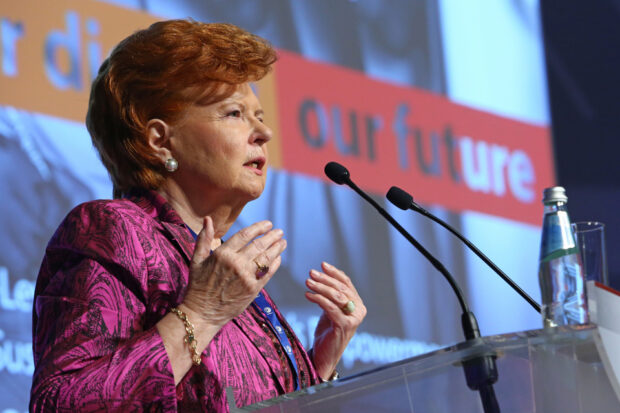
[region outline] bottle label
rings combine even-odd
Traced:
[[[543,237],[541,243],[541,250],[540,261],[545,262],[568,255],[574,254],[578,254],[578,249],[575,243],[568,215],[565,211],[557,211],[557,212],[546,215],[543,224]]]
[[[582,269],[578,255],[566,255],[560,258],[552,259],[541,264],[539,270],[539,280],[541,288],[543,317],[546,325],[552,325],[584,324],[588,322],[588,313],[584,279]]]

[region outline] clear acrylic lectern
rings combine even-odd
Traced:
[[[434,352],[384,366],[368,372],[311,387],[303,390],[242,408],[237,408],[231,404],[231,413],[251,411],[265,413],[338,413],[386,412],[397,413],[473,413],[484,412],[478,392],[470,390],[466,384],[462,362],[477,356],[492,354],[496,357],[498,381],[493,385],[501,413],[603,413],[620,412],[617,380],[606,363],[605,349],[597,325],[572,326],[485,337],[476,345],[463,343]]]

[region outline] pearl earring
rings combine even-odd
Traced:
[[[172,158],[168,158],[165,162],[165,167],[167,171],[172,172],[176,171],[178,167],[178,163],[177,160],[171,157]]]

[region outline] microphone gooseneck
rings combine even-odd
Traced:
[[[474,346],[483,345],[477,321],[474,314],[470,311],[460,288],[448,270],[432,255],[388,213],[376,202],[356,185],[351,179],[349,172],[345,167],[335,162],[329,162],[325,167],[325,174],[334,182],[340,185],[346,184],[371,205],[419,251],[447,280],[456,295],[462,310],[461,323],[466,340]],[[463,365],[466,381],[469,388],[479,392],[485,413],[500,413],[500,409],[494,392],[493,385],[498,379],[498,373],[495,361],[496,355],[490,351],[484,354],[464,360]]]
[[[463,314],[471,313],[460,288],[448,270],[414,238],[388,213],[350,179],[349,171],[343,166],[335,162],[329,162],[325,167],[325,174],[334,182],[340,185],[345,184],[352,189],[368,202],[393,226],[437,269],[446,279],[452,288],[460,304]],[[475,334],[478,325],[470,327],[465,335],[469,340],[468,334]]]
[[[487,265],[495,272],[515,291],[523,298],[539,313],[541,312],[541,306],[522,289],[492,261],[465,237],[444,221],[426,210],[418,204],[414,202],[413,198],[410,194],[398,187],[392,186],[387,193],[386,198],[393,204],[399,208],[405,210],[410,209],[419,213],[434,221],[446,229],[458,238]]]

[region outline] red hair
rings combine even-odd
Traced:
[[[146,123],[155,117],[170,123],[176,121],[186,107],[199,99],[204,103],[218,101],[232,94],[236,85],[259,80],[267,74],[276,59],[276,52],[267,41],[231,24],[215,23],[207,24],[189,20],[170,20],[155,23],[148,28],[134,33],[119,43],[108,58],[103,62],[91,88],[86,124],[94,145],[110,175],[114,186],[114,197],[118,197],[133,187],[156,189],[163,183],[165,171],[164,166],[151,150],[146,137]]]

